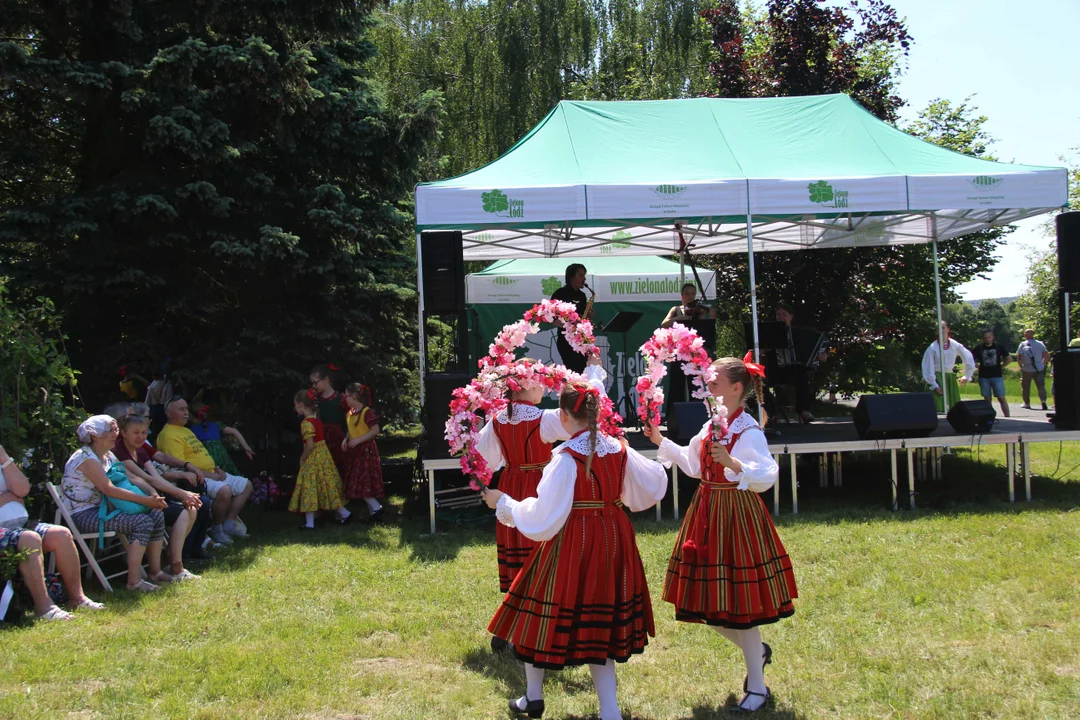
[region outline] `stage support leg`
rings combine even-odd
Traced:
[[[433,536],[436,532],[436,514],[435,491],[434,485],[435,477],[435,470],[427,470],[429,506],[430,532]]]
[[[1029,458],[1029,445],[1025,442],[1020,442],[1021,454],[1021,458],[1023,469],[1025,488],[1026,499],[1029,503],[1032,499],[1030,463]]]
[[[942,477],[942,448],[934,448],[934,479],[937,481],[941,481]]]
[[[1013,444],[1006,444],[1006,454],[1009,498],[1010,502],[1015,502],[1014,477],[1014,459]]]
[[[792,491],[793,509],[793,514],[798,514],[798,500],[797,493],[798,489],[797,470],[797,454],[789,454],[791,486]]]
[[[915,510],[915,492],[914,488],[915,484],[913,456],[913,450],[909,448],[907,451],[908,469],[908,486],[910,502],[910,508]]]
[[[773,487],[773,494],[774,508],[773,512],[774,516],[779,516],[780,512],[780,484],[778,480]],[[780,459],[777,454],[772,455],[774,463],[777,463],[779,470],[779,463]]]
[[[842,453],[838,452],[834,455],[833,476],[833,483],[835,487],[842,487]]]
[[[898,508],[897,486],[898,487],[897,457],[897,452],[895,448],[890,450],[891,462],[891,476],[892,498],[892,510],[897,512]]]
[[[678,481],[678,466],[674,463],[672,463],[671,471],[672,483],[673,513],[676,521],[680,520],[679,492]]]
[[[826,489],[829,485],[828,481],[827,466],[828,460],[827,453],[822,453],[819,457],[818,467],[819,471],[819,486]]]

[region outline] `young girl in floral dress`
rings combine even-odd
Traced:
[[[312,369],[309,379],[315,395],[317,417],[321,420],[326,438],[327,446],[340,476],[345,477],[348,471],[348,460],[341,444],[346,436],[346,414],[349,408],[346,402],[345,395],[335,390],[333,385],[334,375],[340,369],[332,365],[320,365]]]
[[[543,472],[536,497],[518,500],[500,490],[485,490],[484,501],[495,510],[497,518],[539,544],[518,573],[488,629],[511,644],[526,668],[527,694],[509,703],[509,710],[539,719],[544,711],[542,687],[544,670],[588,664],[600,703],[600,720],[621,720],[616,693],[615,664],[643,651],[654,631],[651,603],[633,527],[623,506],[637,512],[651,507],[664,496],[668,481],[663,467],[597,430],[601,392],[587,383],[566,384],[559,396],[559,420],[571,439],[561,446]]]
[[[377,499],[384,495],[381,461],[375,440],[380,432],[378,417],[371,407],[371,393],[368,387],[359,383],[352,383],[346,388],[345,397],[349,410],[346,416],[348,436],[342,440],[341,447],[346,459],[347,472],[344,477],[345,498],[350,499],[363,499],[369,510],[369,522],[376,522],[383,516],[384,509]]]
[[[342,482],[328,450],[322,422],[315,417],[316,401],[308,391],[299,391],[294,398],[295,411],[302,417],[301,428],[301,438],[305,446],[300,459],[300,467],[289,508],[290,512],[300,512],[305,514],[305,523],[300,529],[314,529],[314,519],[318,511],[335,511],[340,523],[346,523],[352,514],[344,506],[342,495]]]
[[[759,626],[793,615],[797,590],[791,562],[759,493],[769,489],[777,480],[778,468],[769,451],[764,432],[743,405],[752,383],[759,398],[764,370],[746,360],[729,357],[714,361],[715,378],[707,384],[710,392],[721,400],[728,413],[728,429],[718,441],[709,420],[686,448],[662,437],[656,427],[646,428],[647,435],[658,447],[657,459],[665,463],[675,462],[688,477],[702,478],[686,514],[671,557],[664,585],[664,599],[676,606],[676,621],[708,624],[741,649],[747,669],[739,709],[756,712],[771,698],[764,681],[764,665],[772,661],[772,649],[762,642]]]

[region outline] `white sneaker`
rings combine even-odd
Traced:
[[[212,527],[207,534],[215,543],[222,545],[229,545],[233,544],[233,541],[225,532],[222,527]]]
[[[223,529],[226,534],[234,538],[245,539],[251,537],[246,532],[246,528],[243,527],[242,523],[227,520],[223,525]]]
[[[186,568],[181,572],[173,576],[172,582],[176,583],[200,579],[200,576],[190,572]]]

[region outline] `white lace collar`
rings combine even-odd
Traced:
[[[510,424],[515,425],[525,421],[531,421],[539,419],[542,415],[543,411],[533,405],[515,403],[514,408],[513,418],[510,419],[506,409],[499,412],[496,417],[497,421],[502,424]]]
[[[596,447],[596,455],[602,457],[622,450],[622,445],[616,440],[607,436],[602,433],[598,433]],[[559,449],[568,449],[585,456],[589,455],[589,433],[585,432],[564,443]]]
[[[755,428],[759,427],[757,421],[749,413],[744,410],[729,424],[728,429],[729,435],[733,436],[751,428]]]

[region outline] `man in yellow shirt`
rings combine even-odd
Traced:
[[[227,473],[217,465],[204,446],[187,426],[189,411],[187,401],[178,397],[170,400],[165,406],[167,422],[156,438],[156,447],[162,452],[176,457],[184,462],[184,469],[195,473],[200,482],[205,482],[207,495],[216,501],[212,505],[213,517],[212,526],[208,534],[215,542],[230,544],[229,536],[237,538],[249,537],[244,524],[238,517],[253,491],[253,486],[248,479]],[[229,501],[217,502],[219,495]]]

